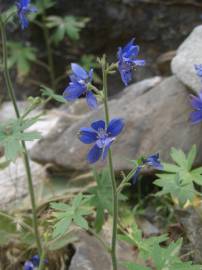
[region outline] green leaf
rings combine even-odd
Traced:
[[[172,158],[176,164],[172,164],[166,163],[163,164],[164,168],[164,172],[157,174],[158,178],[154,183],[156,185],[163,189],[155,195],[160,196],[167,194],[170,194],[173,199],[178,201],[182,207],[188,200],[193,201],[193,200],[197,193],[195,189],[194,182],[199,185],[202,185],[202,167],[197,169],[192,170],[193,164],[196,157],[196,146],[194,145],[191,149],[186,157],[182,150],[178,150],[172,147],[171,154]]]
[[[62,103],[66,103],[66,101],[63,96],[55,94],[53,90],[45,86],[41,86],[42,96],[46,96],[50,97],[55,100]]]
[[[90,214],[92,210],[88,208],[86,204],[88,200],[88,197],[84,197],[80,192],[77,196],[75,196],[69,204],[59,203],[52,203],[50,204],[51,208],[55,210],[53,213],[54,218],[55,216],[54,223],[53,238],[60,237],[61,237],[65,234],[66,234],[72,224],[74,224],[82,228],[87,230],[88,228],[88,224],[84,217]]]
[[[17,73],[19,77],[23,77],[28,75],[31,69],[31,64],[36,61],[36,52],[37,52],[35,48],[28,46],[25,47],[22,43],[18,42],[13,42],[13,41],[7,43],[8,49],[8,64],[9,68],[16,66],[17,68]]]
[[[30,132],[26,132],[24,131],[38,120],[38,116],[34,118],[26,119],[27,120],[17,119],[12,119],[7,121],[6,123],[0,124],[0,143],[4,148],[5,156],[8,162],[9,161],[15,161],[18,155],[22,154],[23,152],[22,141],[32,141],[36,139],[40,139],[41,137],[40,133],[35,131]]]
[[[72,40],[78,40],[80,36],[80,32],[85,26],[89,20],[88,18],[77,18],[73,16],[67,16],[63,17],[55,16],[49,16],[47,19],[47,24],[46,22],[47,27],[56,29],[55,30],[53,33],[52,38],[52,39],[56,44],[63,40],[65,37],[66,36],[70,38]]]
[[[53,241],[48,242],[47,246],[50,251],[55,251],[67,246],[67,245],[71,243],[71,244],[75,242],[76,240],[77,242],[77,240],[76,236],[72,236],[72,234],[68,232],[67,234],[63,235],[64,236],[51,240]]]
[[[152,269],[145,266],[139,265],[135,263],[131,262],[124,262],[120,263],[127,269],[130,270],[150,270]]]

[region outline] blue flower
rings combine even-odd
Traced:
[[[137,167],[136,171],[133,176],[132,179],[133,184],[135,184],[138,178],[139,174],[144,166],[145,165],[147,165],[154,168],[155,169],[159,170],[163,170],[163,166],[160,161],[159,154],[160,153],[157,153],[155,154],[150,155],[146,158],[142,158],[142,164],[141,164]]]
[[[23,270],[33,270],[37,268],[40,264],[40,257],[38,255],[34,255],[31,259],[26,261],[24,265]],[[47,258],[46,260],[44,260],[45,265],[48,261]]]
[[[73,63],[72,62],[71,67],[73,73],[70,77],[71,81],[68,86],[65,90],[63,94],[64,98],[69,101],[74,101],[84,94],[86,95],[87,104],[91,109],[95,109],[97,106],[97,100],[95,96],[92,92],[88,90],[88,83],[91,83],[93,78],[93,69],[92,69],[88,72],[85,71],[80,65]]]
[[[18,12],[18,17],[20,21],[22,30],[23,30],[29,26],[29,22],[26,16],[28,13],[32,13],[37,12],[37,9],[34,7],[30,5],[30,0],[20,0],[20,1],[16,3],[17,8]]]
[[[101,157],[103,161],[106,158],[109,148],[116,138],[116,136],[120,134],[124,126],[124,123],[122,119],[121,119],[115,118],[117,119],[112,119],[107,128],[105,123],[103,120],[99,120],[92,123],[90,128],[81,128],[79,133],[79,137],[80,141],[86,144],[90,144],[95,143],[93,147],[90,150],[87,155],[87,159],[89,163],[93,163],[97,162]]]
[[[202,78],[202,64],[197,64],[199,65],[195,64],[194,66],[196,71],[197,76],[201,78]]]
[[[191,104],[194,110],[195,111],[191,112],[190,117],[191,121],[193,124],[197,124],[201,122],[202,120],[202,90],[198,95],[198,96],[191,95]]]
[[[139,46],[135,45],[134,43],[134,39],[133,39],[123,48],[120,47],[118,50],[118,64],[119,72],[120,72],[123,83],[127,86],[128,84],[132,79],[132,72],[136,67],[137,66],[141,66],[145,65],[145,60],[138,60],[137,58],[139,51]]]

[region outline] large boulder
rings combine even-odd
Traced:
[[[172,72],[177,76],[180,81],[181,81],[187,86],[196,92],[200,91],[201,89],[201,82],[197,76],[196,73],[194,66],[196,64],[202,64],[202,25],[201,25],[197,27],[196,27],[186,39],[180,46],[177,51],[176,55],[173,59],[171,63]]]
[[[111,118],[116,117],[121,117],[125,119],[125,129],[113,145],[112,149],[114,156],[114,162],[116,170],[128,169],[130,165],[126,158],[134,159],[141,155],[153,153],[159,151],[164,161],[168,160],[170,148],[173,146],[188,151],[193,144],[196,144],[200,151],[202,145],[201,139],[202,125],[192,126],[189,120],[189,114],[191,110],[188,98],[188,92],[184,85],[173,76],[159,82],[159,78],[154,78],[132,85],[116,98],[110,101],[109,104]],[[32,159],[43,164],[50,163],[56,166],[62,167],[68,170],[75,170],[84,171],[89,169],[86,159],[86,156],[89,146],[81,143],[77,137],[77,133],[81,127],[89,126],[92,121],[99,119],[104,118],[103,106],[101,105],[99,110],[85,114],[83,119],[79,119],[70,125],[63,116],[50,134],[39,141],[31,151],[31,155]],[[202,151],[199,152],[198,161],[202,162]]]

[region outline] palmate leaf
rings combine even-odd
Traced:
[[[41,87],[42,95],[43,96],[45,96],[50,97],[55,100],[62,103],[67,103],[67,102],[63,96],[55,94],[53,90],[47,87],[42,85]]]
[[[119,239],[125,241],[130,244],[133,245],[138,248],[139,252],[139,256],[145,260],[149,258],[151,256],[152,250],[159,246],[159,244],[167,240],[167,235],[164,234],[164,235],[153,237],[148,238],[144,239],[142,236],[142,231],[138,228],[136,224],[133,224],[131,228],[131,232],[127,235],[118,235]]]
[[[82,228],[87,230],[88,228],[88,224],[84,217],[90,214],[91,210],[88,206],[87,208],[87,203],[89,199],[88,197],[84,197],[81,193],[76,196],[73,199],[70,203],[71,204],[57,203],[51,203],[50,205],[53,210],[55,210],[56,211],[52,213],[55,218],[54,223],[53,238],[60,237],[67,233],[72,223]]]
[[[104,211],[107,210],[111,213],[112,213],[112,187],[108,170],[104,170],[100,173],[93,172],[96,180],[97,186],[93,187],[89,189],[89,193],[93,195],[90,201],[91,205],[96,208],[96,215],[95,226],[97,233],[101,230],[104,223]]]
[[[32,141],[36,139],[40,139],[41,137],[40,133],[36,131],[28,132],[24,131],[31,126],[40,118],[36,117],[28,119],[24,120],[19,119],[9,120],[5,123],[4,124],[0,124],[0,144],[4,147],[4,151],[5,157],[7,161],[15,161],[18,155],[22,154],[23,152],[22,141]]]
[[[196,146],[194,145],[189,152],[187,156],[185,155],[183,151],[172,148],[171,152],[171,156],[175,164],[164,163],[164,172],[160,174],[157,174],[158,178],[154,183],[156,185],[162,188],[162,190],[156,194],[159,196],[166,194],[170,194],[172,198],[178,201],[180,205],[184,205],[188,199],[189,200],[192,201],[197,193],[194,186],[194,182],[199,185],[202,185],[202,169],[201,167],[197,169],[192,169],[193,164],[196,157],[197,152],[196,150]]]
[[[159,270],[187,270],[198,270],[202,269],[202,266],[196,265],[192,265],[192,263],[190,262],[184,262],[179,258],[179,254],[181,247],[182,243],[182,239],[177,240],[179,241],[173,242],[169,245],[169,246],[165,248],[158,246],[157,246],[152,250],[151,255],[152,260],[156,268],[154,269]]]
[[[18,42],[9,42],[7,43],[9,55],[8,60],[8,64],[9,68],[16,66],[18,75],[20,77],[27,76],[31,69],[31,65],[36,59],[36,49],[32,47],[28,46],[25,47],[22,43]]]
[[[84,28],[86,24],[89,20],[88,18],[79,18],[72,16],[58,17],[60,16],[50,16],[47,18],[47,22],[46,24],[48,28],[55,28],[55,29],[52,35],[52,39],[56,44],[63,40],[65,37],[66,36],[70,38],[72,40],[78,40],[80,36],[80,31]]]

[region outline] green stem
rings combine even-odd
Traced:
[[[29,162],[28,153],[27,151],[25,142],[22,141],[23,153],[23,157],[27,176],[28,186],[30,197],[32,209],[32,214],[34,233],[35,233],[37,248],[40,255],[41,253],[41,245],[39,233],[38,228],[35,199],[32,179],[31,170]],[[3,61],[4,71],[3,71],[6,84],[7,88],[8,91],[13,104],[16,115],[17,118],[20,119],[20,114],[15,96],[13,87],[8,69],[7,62],[7,45],[6,47],[7,41],[5,27],[4,22],[3,24],[2,20],[0,16],[0,24],[2,40],[3,57]]]
[[[113,270],[117,270],[117,263],[116,250],[117,236],[117,232],[118,212],[118,194],[117,192],[116,181],[113,166],[112,154],[110,149],[109,148],[108,159],[108,165],[110,173],[110,176],[112,184],[113,207],[113,222],[112,235],[111,250],[111,254]],[[106,63],[104,63],[102,67],[103,77],[103,83],[104,101],[104,105],[105,115],[106,125],[110,124],[109,123],[109,118],[108,99],[107,79]]]
[[[43,249],[41,254],[39,268],[38,266],[38,270],[43,270],[44,268],[45,252],[45,249]]]
[[[51,82],[51,88],[54,90],[56,90],[56,86],[55,75],[54,67],[53,56],[52,51],[50,38],[49,34],[49,30],[46,25],[46,18],[45,5],[44,8],[42,15],[43,25],[42,27],[44,35],[44,39],[46,44],[47,53],[47,57],[49,69],[49,73]],[[44,0],[42,0],[43,3]]]
[[[123,188],[128,182],[132,177],[136,171],[137,167],[136,167],[134,168],[133,168],[123,180],[120,184],[117,189],[117,192],[120,193],[121,192]]]

